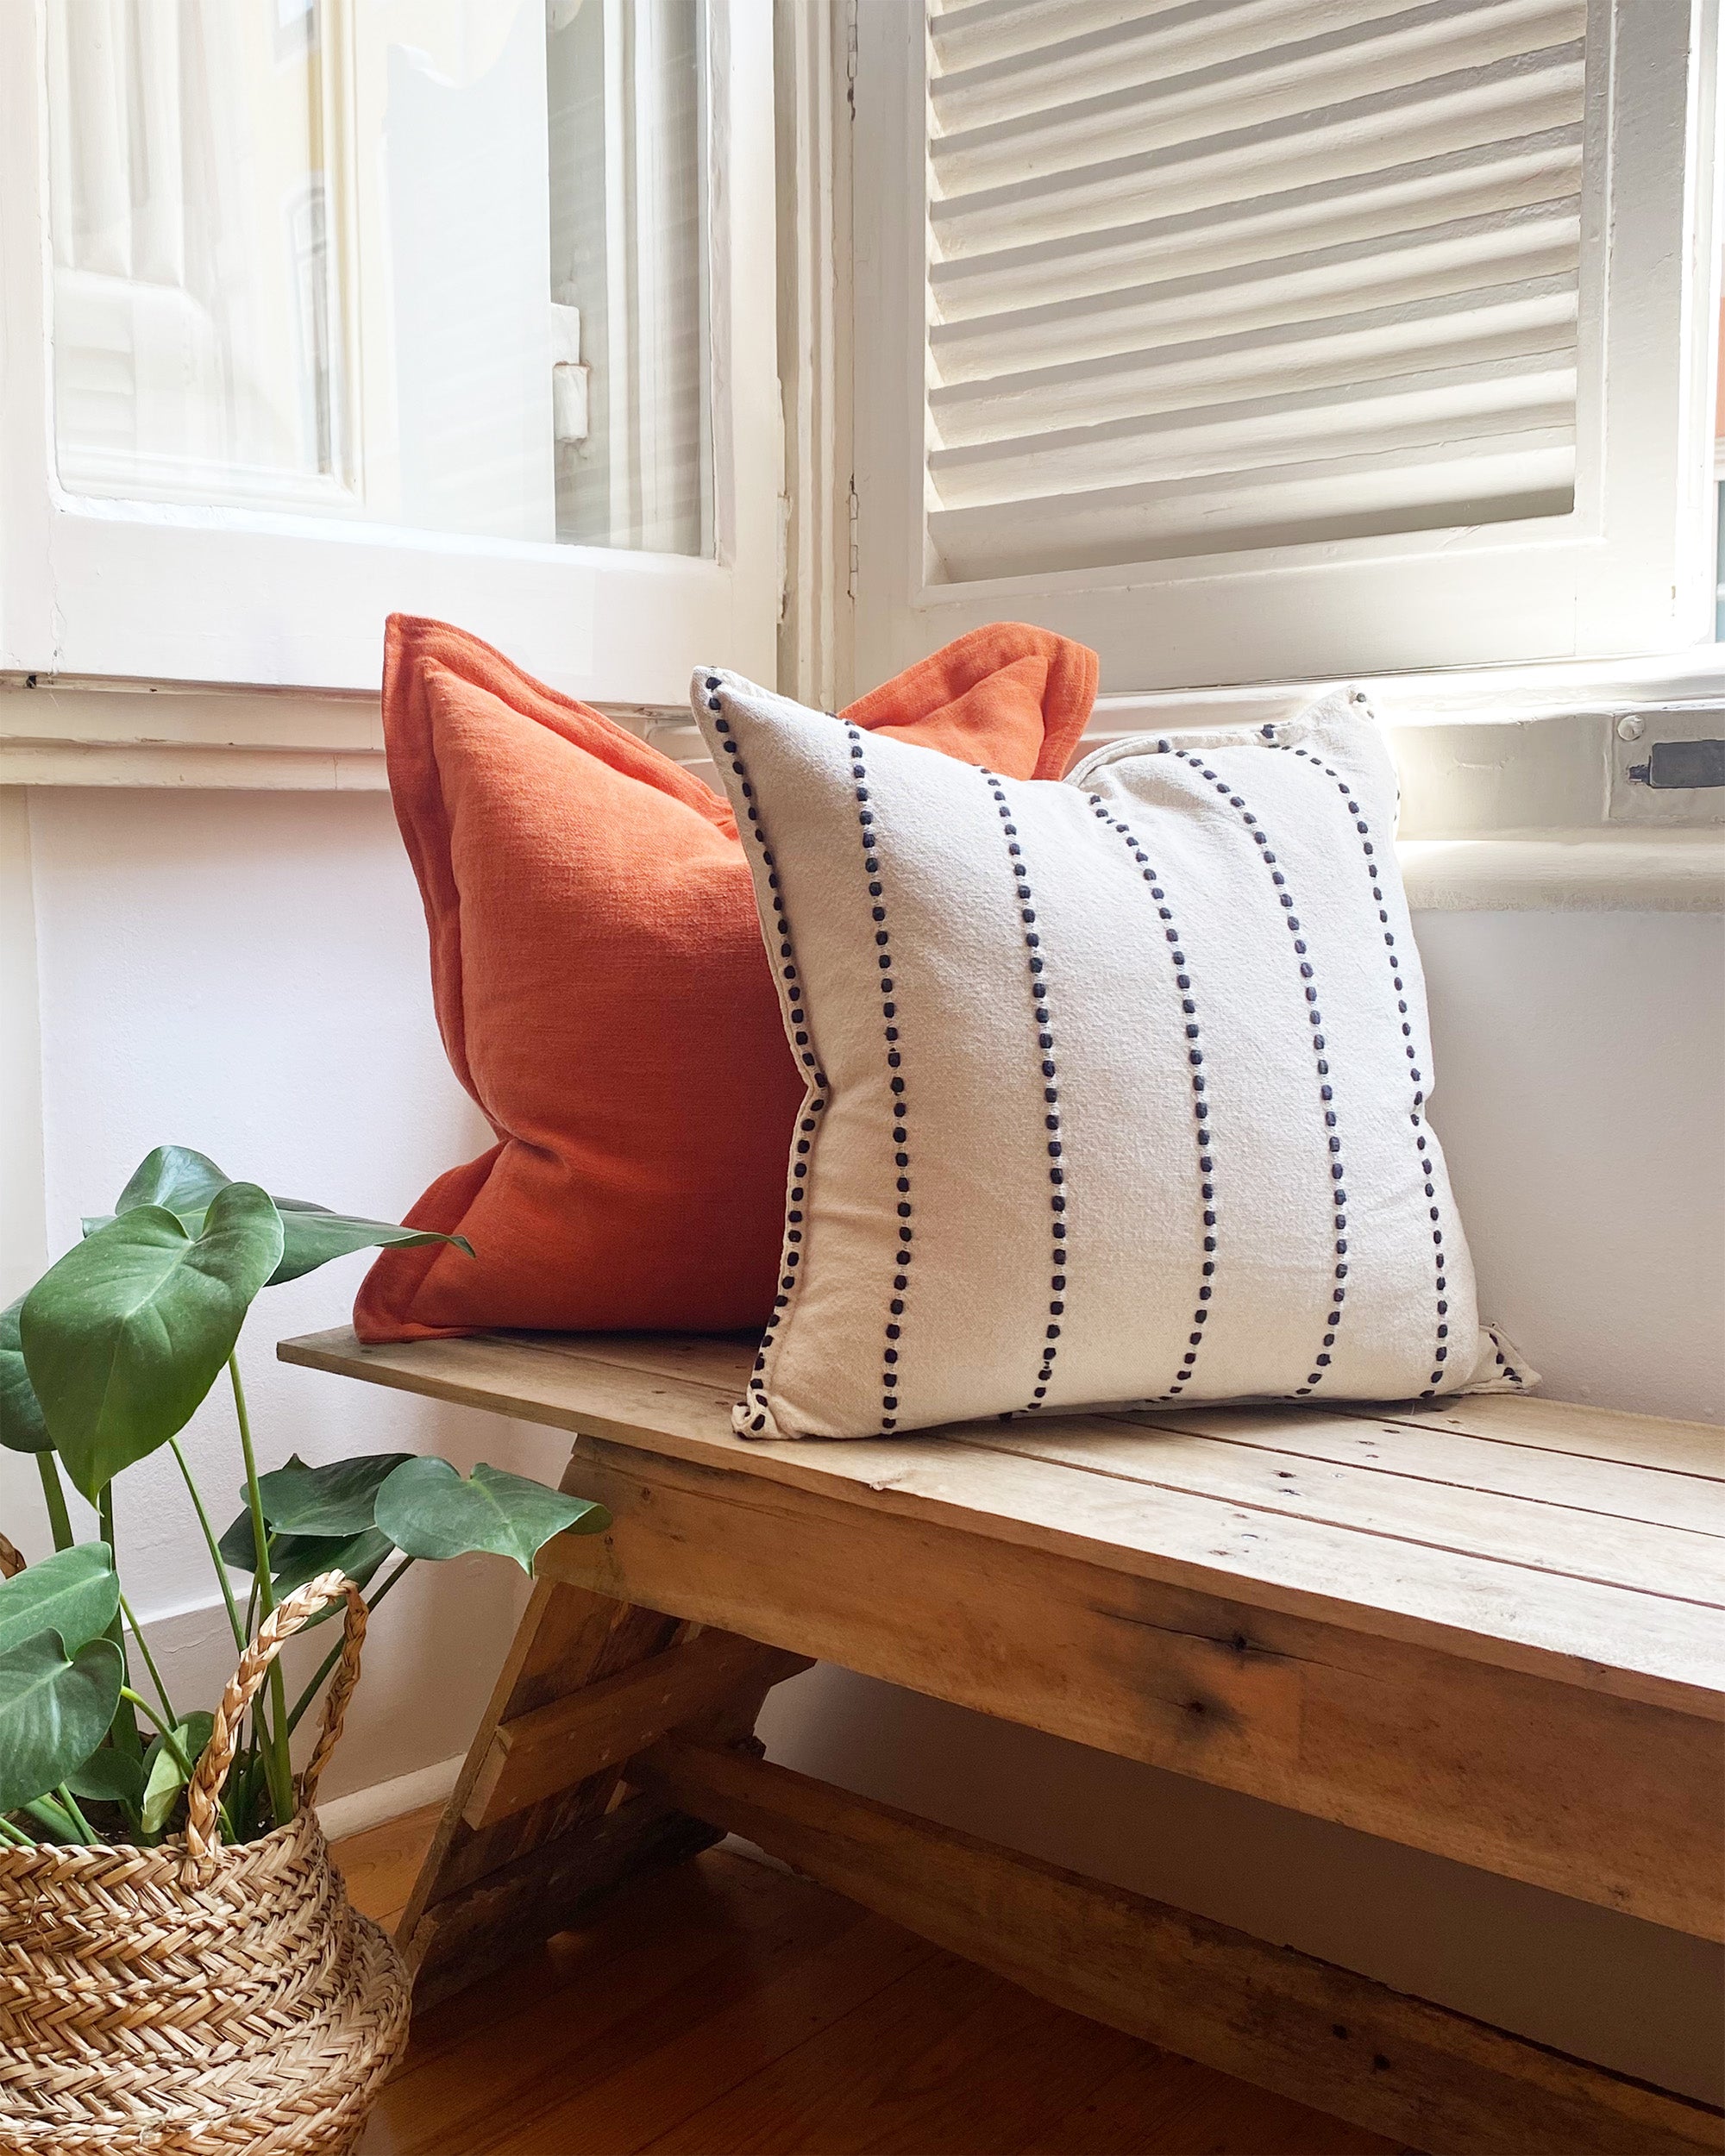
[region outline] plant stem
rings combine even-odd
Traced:
[[[178,1728],[166,1724],[148,1704],[135,1693],[128,1693],[132,1703],[147,1715],[160,1733],[164,1750],[171,1756],[189,1785],[195,1772],[195,1766],[179,1741]],[[225,1838],[231,1844],[238,1840],[225,1798],[217,1802]]]
[[[141,1759],[143,1749],[135,1715],[129,1703],[122,1699],[116,1709],[111,1728],[115,1745],[130,1758]],[[117,1572],[117,1545],[116,1538],[114,1495],[111,1480],[98,1494],[98,1519],[101,1539],[106,1542]],[[129,1666],[123,1621],[117,1608],[104,1635],[112,1640],[120,1651],[124,1681],[129,1685]]]
[[[60,1842],[76,1845],[80,1838],[70,1817],[53,1798],[45,1796],[18,1808],[49,1832]]]
[[[226,1606],[235,1648],[242,1653],[250,1632],[242,1627],[226,1563],[222,1557],[204,1507],[179,1440],[176,1437],[169,1441],[198,1515]]]
[[[247,1495],[252,1520],[256,1568],[254,1574],[261,1619],[266,1622],[276,1606],[270,1574],[269,1532],[264,1515],[245,1396],[236,1353],[228,1359],[245,1467]],[[270,1711],[266,1754],[275,1825],[283,1827],[293,1817],[294,1802],[289,1752],[285,1684],[279,1656],[271,1662],[268,1680]]]
[[[187,1764],[178,1739],[177,1725],[170,1725],[142,1696],[128,1688],[122,1688],[122,1696],[129,1700],[135,1708],[147,1716],[154,1727],[162,1736],[164,1746],[183,1767]]]
[[[0,1816],[0,1838],[11,1846],[20,1847],[33,1847],[36,1846],[31,1837],[26,1835],[7,1819]]]
[[[74,1539],[65,1495],[53,1452],[46,1450],[35,1453],[56,1551],[64,1551],[72,1546]]]
[[[343,1643],[340,1642],[330,1651],[289,1714],[287,1726],[290,1733],[295,1730],[317,1692],[339,1660]],[[407,1556],[383,1583],[367,1605],[368,1614],[375,1611],[390,1590],[417,1560]]]
[[[136,1616],[122,1592],[120,1597],[120,1610],[125,1623],[135,1638],[152,1682],[171,1726],[177,1726],[179,1720],[171,1701]],[[142,1704],[133,1694],[135,1703]],[[152,1711],[152,1720],[160,1721]]]
[[[65,1810],[81,1835],[85,1846],[97,1846],[99,1839],[69,1789],[63,1782],[56,1788],[55,1799]]]

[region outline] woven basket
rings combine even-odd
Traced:
[[[311,1808],[318,1778],[336,1743],[358,1672],[367,1611],[357,1589],[333,1571],[298,1589],[264,1622],[224,1695],[189,1790],[185,1841],[160,1847],[0,1847],[0,2150],[33,2156],[204,2156],[348,2151],[355,2147],[382,2081],[405,2042],[410,2002],[407,1973],[387,1936],[351,1908]],[[285,1640],[330,1601],[347,1600],[343,1651],[292,1821],[251,1844],[221,1846],[218,1804],[241,1720]]]

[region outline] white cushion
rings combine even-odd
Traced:
[[[1106,1403],[1419,1399],[1534,1381],[1477,1321],[1471,1260],[1426,1108],[1433,1082],[1423,985],[1394,854],[1395,773],[1363,693],[1338,690],[1278,726],[1115,743],[1061,782],[1011,780],[852,727],[713,668],[696,674],[691,699],[737,814],[787,1021],[809,1086],[793,1154],[779,1300],[737,1427],[756,1435],[856,1437],[986,1415]]]

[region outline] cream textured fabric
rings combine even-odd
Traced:
[[[737,813],[791,1037],[809,1084],[793,1157],[779,1301],[737,1426],[757,1436],[862,1436],[986,1415],[1090,1404],[1249,1399],[1393,1400],[1534,1382],[1477,1319],[1473,1271],[1438,1144],[1424,1119],[1432,1070],[1423,985],[1394,854],[1394,768],[1362,693],[1336,691],[1282,725],[1113,744],[1062,782],[1014,782],[849,726],[714,669],[696,674],[691,698]]]

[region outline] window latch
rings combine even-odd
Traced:
[[[1725,787],[1725,740],[1716,739],[1659,741],[1652,744],[1647,761],[1629,765],[1626,774],[1629,781],[1657,790],[1679,790]]]

